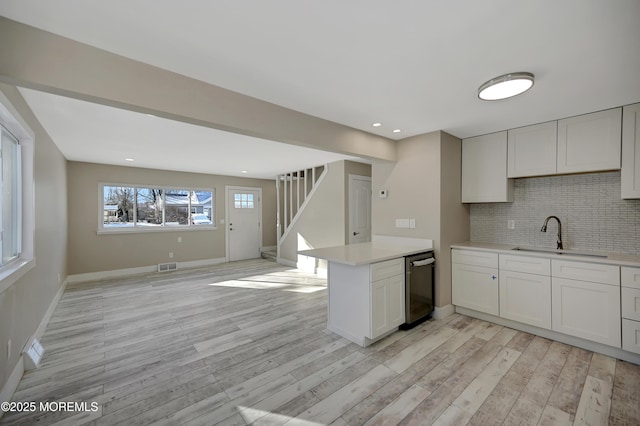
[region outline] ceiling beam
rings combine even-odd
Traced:
[[[147,113],[174,120],[270,140],[371,159],[396,161],[396,144],[392,140],[283,107],[118,55],[5,18],[0,19],[0,63],[0,81],[10,84],[138,112]]]

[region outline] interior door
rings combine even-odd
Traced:
[[[261,228],[261,190],[258,188],[227,188],[227,236],[229,261],[234,261],[248,259],[259,258],[261,254],[262,237]]]
[[[367,242],[371,241],[371,178],[369,177],[354,175],[349,175],[349,244]]]

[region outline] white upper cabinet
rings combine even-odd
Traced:
[[[470,138],[462,140],[462,203],[486,202],[508,202],[513,201],[513,181],[507,178],[507,131],[499,132]]]
[[[512,178],[533,176],[552,175],[556,173],[557,129],[557,121],[553,121],[515,129],[508,130],[508,177]]]
[[[608,110],[569,118],[558,121],[558,138],[557,173],[573,173],[621,169],[621,128],[622,108]]]
[[[624,106],[622,122],[623,127],[622,134],[622,149],[621,194],[623,199],[640,198],[640,103],[632,105]]]

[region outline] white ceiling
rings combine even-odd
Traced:
[[[102,1],[72,0],[1,0],[1,15],[96,47],[312,115],[394,139],[440,130],[464,137],[640,102],[640,0],[539,0],[524,3],[511,0],[406,0],[399,2],[384,0],[256,0],[234,1],[210,0],[118,0]],[[124,155],[133,146],[145,153],[158,144],[171,150],[175,143],[175,133],[149,135],[144,132],[150,117],[96,106],[91,108],[51,95],[24,91],[27,101],[66,156],[80,160],[99,149],[95,129],[111,128],[105,118],[122,114],[119,128],[103,135],[117,138]],[[488,79],[512,71],[528,71],[536,75],[536,84],[528,93],[506,101],[484,102],[477,99],[477,87]],[[195,127],[180,153],[172,152],[171,162],[180,157],[191,167],[200,162],[209,172],[220,173],[200,155],[185,154],[204,152],[212,144],[225,143],[228,134]],[[83,118],[90,133],[76,133],[77,116],[68,113],[78,108],[86,111]],[[234,135],[234,139],[216,151],[226,153],[242,145],[247,137]],[[167,159],[155,158],[146,167],[166,168]],[[181,133],[191,126],[174,124]],[[234,169],[252,169],[238,162]],[[370,127],[376,121],[384,123],[380,128]]]

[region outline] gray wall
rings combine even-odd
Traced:
[[[620,195],[620,172],[587,174],[517,179],[515,183],[514,203],[478,204],[471,204],[471,240],[477,242],[489,242],[548,247],[555,248],[555,240],[557,229],[555,221],[550,222],[547,233],[540,232],[544,219],[550,215],[557,215],[562,221],[562,231],[565,249],[588,250],[640,254],[640,200],[621,200]],[[507,220],[515,220],[515,229],[511,230],[507,229]]]
[[[220,225],[219,220],[225,218],[225,185],[255,187],[262,187],[263,246],[274,246],[276,242],[276,207],[275,180],[267,180],[127,167],[78,162],[69,162],[68,169],[69,219],[69,258],[68,269],[70,275],[149,266],[171,261],[181,262],[224,258],[226,254],[225,225]],[[114,183],[168,186],[192,188],[211,188],[215,190],[217,230],[180,230],[164,232],[114,234],[97,234],[99,215],[99,183]],[[174,253],[173,259],[168,258],[169,251]],[[178,236],[182,237],[182,242],[177,242]]]
[[[0,84],[0,90],[9,100],[35,134],[34,145],[35,217],[34,251],[35,267],[0,295],[0,390],[4,387],[10,374],[17,364],[23,347],[30,336],[34,334],[61,286],[57,276],[64,280],[67,274],[66,266],[67,248],[67,223],[66,160],[38,122],[15,87]],[[7,360],[7,342],[10,338],[12,343],[11,354]]]
[[[444,132],[438,131],[405,139],[398,141],[397,163],[374,160],[372,171],[372,234],[379,235],[430,239],[434,240],[434,251],[436,258],[436,306],[441,307],[451,304],[450,244],[469,240],[469,214],[468,207],[460,202],[461,196],[461,140]],[[395,227],[395,218],[415,218],[417,226],[413,229]],[[388,189],[387,199],[381,199],[377,196],[379,189]]]

